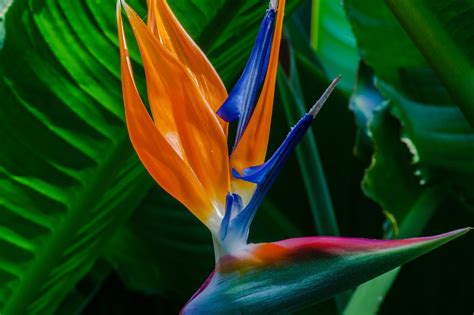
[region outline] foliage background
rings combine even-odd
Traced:
[[[5,314],[87,314],[176,313],[206,277],[214,264],[210,236],[198,221],[154,184],[138,161],[130,145],[123,120],[114,1],[0,0],[0,102],[0,313]],[[410,5],[409,1],[316,0],[308,1],[290,0],[288,6],[271,146],[275,148],[303,111],[313,103],[336,74],[342,73],[345,79],[316,120],[312,134],[306,137],[296,156],[291,159],[256,217],[251,237],[253,242],[269,241],[298,236],[319,234],[387,238],[434,234],[474,224],[474,146],[472,81],[473,75],[474,2],[467,0],[422,0]],[[402,268],[304,312],[323,314],[471,314],[474,308],[473,235],[468,235]],[[244,65],[267,3],[260,0],[169,0],[172,7],[187,30],[211,59],[228,88],[232,87]],[[129,1],[145,17],[145,1]],[[136,70],[140,63],[136,47],[132,46]],[[143,78],[138,71],[137,78],[142,87]]]

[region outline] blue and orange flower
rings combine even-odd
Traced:
[[[309,237],[262,244],[247,244],[250,226],[257,210],[288,157],[309,128],[314,118],[340,78],[334,80],[323,95],[291,130],[279,148],[266,160],[270,129],[285,5],[285,0],[272,0],[264,17],[248,62],[234,88],[228,93],[213,66],[178,21],[165,0],[148,0],[148,16],[146,24],[124,0],[117,3],[117,13],[122,73],[122,85],[127,125],[131,141],[140,159],[150,174],[160,186],[192,212],[211,232],[215,247],[216,269],[183,310],[184,313],[208,312],[210,308],[217,312],[287,310],[322,299],[358,284],[399,265],[461,234],[464,230],[436,237],[396,241],[380,241],[356,239]],[[147,111],[135,84],[122,18],[122,7],[132,27],[141,55],[145,72],[151,116]],[[230,151],[228,144],[229,122],[237,122],[235,139]],[[333,277],[331,284],[323,282]]]

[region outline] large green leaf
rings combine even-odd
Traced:
[[[151,185],[151,181],[137,160],[131,148],[123,121],[114,1],[73,1],[31,0],[15,2],[8,12],[6,23],[7,36],[0,56],[2,105],[0,111],[2,147],[0,158],[0,205],[1,217],[0,239],[2,246],[0,257],[0,310],[2,314],[35,313],[51,313],[70,290],[92,266],[106,241],[136,207]],[[203,1],[193,1],[195,10],[203,14],[190,15],[183,11],[178,15],[199,39],[211,53],[211,57],[228,82],[238,75],[259,24],[260,14],[253,11],[264,12],[266,4],[258,1],[249,1],[235,6],[235,10],[229,10],[231,1],[225,1],[220,8]],[[172,5],[189,9],[189,1],[175,1]],[[233,27],[210,27],[222,22]],[[239,34],[246,34],[242,39],[237,39]],[[290,1],[290,8],[298,2]]]
[[[470,127],[460,111],[454,104],[444,87],[387,7],[382,2],[372,1],[346,0],[345,5],[347,13],[351,21],[361,54],[367,64],[372,67],[379,82],[377,86],[385,98],[391,100],[390,109],[402,123],[401,138],[412,154],[413,170],[417,174],[422,186],[448,183],[458,196],[463,195],[469,198],[474,192],[471,181],[474,163],[474,130]],[[391,211],[395,209],[385,209]]]
[[[118,73],[114,66],[117,61],[115,44],[98,35],[93,47],[79,38],[75,29],[86,19],[90,28],[95,26],[86,10],[72,10],[69,3],[17,1],[9,10],[7,20],[7,37],[0,58],[2,81],[0,92],[3,100],[0,114],[3,145],[0,168],[0,206],[2,221],[0,237],[2,244],[0,271],[0,308],[3,314],[36,313],[51,313],[73,285],[90,269],[103,244],[116,226],[121,224],[144,193],[142,188],[131,183],[143,180],[145,175],[134,156],[123,128]],[[100,34],[100,29],[95,28],[95,32]]]
[[[419,69],[423,67],[427,69],[427,64],[420,52],[414,46],[411,40],[405,33],[389,9],[380,1],[343,0],[346,15],[350,22],[352,27],[352,31],[357,41],[357,47],[362,58],[368,65],[374,69],[378,77],[392,84],[397,88],[402,88],[407,86],[405,80],[409,75],[405,70],[414,68]]]
[[[455,101],[463,111],[474,128],[474,91],[472,87],[474,83],[474,50],[472,44],[472,39],[474,35],[474,0],[425,0],[419,1],[395,0],[386,0],[386,2],[417,46],[440,77]]]
[[[386,6],[382,2],[375,1],[345,0],[345,7],[358,41],[358,45],[363,58],[373,69],[378,79],[377,86],[384,97],[390,101],[390,111],[397,117],[401,124],[392,124],[392,133],[399,129],[400,138],[409,150],[411,157],[400,163],[411,168],[411,176],[416,175],[409,187],[412,195],[416,195],[416,191],[439,185],[447,185],[446,193],[452,193],[457,198],[463,198],[468,202],[473,196],[472,180],[474,164],[474,130],[470,127],[460,111],[453,103],[446,89],[437,78],[413,43]],[[387,179],[380,176],[378,181],[371,186],[379,191],[371,196],[384,206],[385,210],[407,212],[408,204],[387,204],[390,192]],[[385,155],[385,161],[396,161],[396,158]],[[374,161],[383,164],[384,160],[379,158]],[[403,199],[397,201],[409,200],[410,193]],[[378,143],[384,146],[384,139]],[[385,189],[385,197],[381,197]],[[387,127],[385,123],[379,126]],[[380,198],[374,197],[379,194]]]

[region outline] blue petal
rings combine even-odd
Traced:
[[[313,118],[310,114],[306,114],[290,132],[277,150],[268,161],[261,165],[244,169],[240,175],[234,168],[233,173],[234,177],[261,185],[270,180],[272,183],[281,170],[282,167],[310,126]]]
[[[252,115],[266,75],[273,37],[276,14],[275,10],[271,8],[267,11],[263,20],[248,62],[240,78],[226,100],[216,113],[223,119],[228,122],[232,122],[239,119],[235,143],[238,143]]]
[[[241,234],[240,237],[247,237],[250,225],[257,209],[260,205],[269,189],[276,179],[285,163],[293,152],[298,144],[309,128],[314,118],[321,108],[339,81],[340,76],[333,81],[310,111],[295,125],[277,150],[268,161],[261,165],[244,169],[240,175],[234,168],[232,171],[234,177],[257,184],[257,187],[249,203],[232,221],[232,226],[238,226]]]

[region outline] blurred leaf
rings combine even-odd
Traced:
[[[183,314],[207,313],[285,313],[304,308],[342,292],[428,252],[466,233],[471,229],[467,228],[436,236],[412,239],[383,241],[352,238],[324,237],[311,237],[285,240],[278,242],[251,245],[232,255],[223,257],[218,263],[215,270],[183,309]]]
[[[439,76],[455,101],[474,128],[474,91],[473,87],[474,81],[474,50],[472,44],[472,40],[474,36],[474,2],[469,0],[460,1],[452,0],[424,0],[418,1],[396,0],[386,0],[386,2],[427,60]]]
[[[390,99],[393,107],[393,112],[403,123],[402,141],[406,144],[413,156],[413,162],[418,168],[416,172],[420,174],[420,185],[432,185],[438,183],[446,183],[460,199],[464,199],[468,202],[474,199],[474,188],[472,184],[472,179],[474,175],[474,129],[468,123],[459,109],[449,104],[421,102],[414,101],[396,91],[390,86],[380,81],[378,85],[384,95]]]
[[[335,77],[340,74],[345,78],[341,81],[340,86],[344,91],[350,93],[354,85],[359,57],[357,52],[356,41],[352,32],[351,27],[347,19],[341,2],[332,0],[312,0],[312,7],[311,44],[329,77]]]
[[[391,84],[396,88],[403,88],[409,85],[405,81],[409,76],[405,70],[408,69],[419,69],[428,67],[423,57],[413,44],[409,37],[405,33],[393,15],[382,1],[343,0],[345,11],[351,25],[353,33],[357,41],[357,45],[360,54],[365,63],[374,70],[377,77]]]
[[[396,122],[392,123],[393,127],[401,130],[400,138],[410,151],[411,158],[404,157],[405,162],[399,162],[400,167],[409,168],[415,173],[418,183],[412,177],[409,192],[416,195],[417,185],[430,185],[447,184],[447,189],[469,202],[474,195],[472,184],[474,165],[474,129],[470,128],[459,109],[454,105],[445,89],[391,13],[383,3],[357,0],[345,0],[345,7],[357,38],[360,51],[364,59],[373,69],[378,80],[377,85],[384,97],[390,101],[390,110],[400,121],[400,125],[396,127]],[[384,208],[390,212],[394,211],[394,207],[408,209],[407,204],[388,207],[383,204]],[[382,192],[385,180],[372,184]],[[387,162],[397,156],[392,152],[393,157],[386,155]],[[384,145],[381,140],[378,145]],[[397,185],[399,189],[403,186]]]

